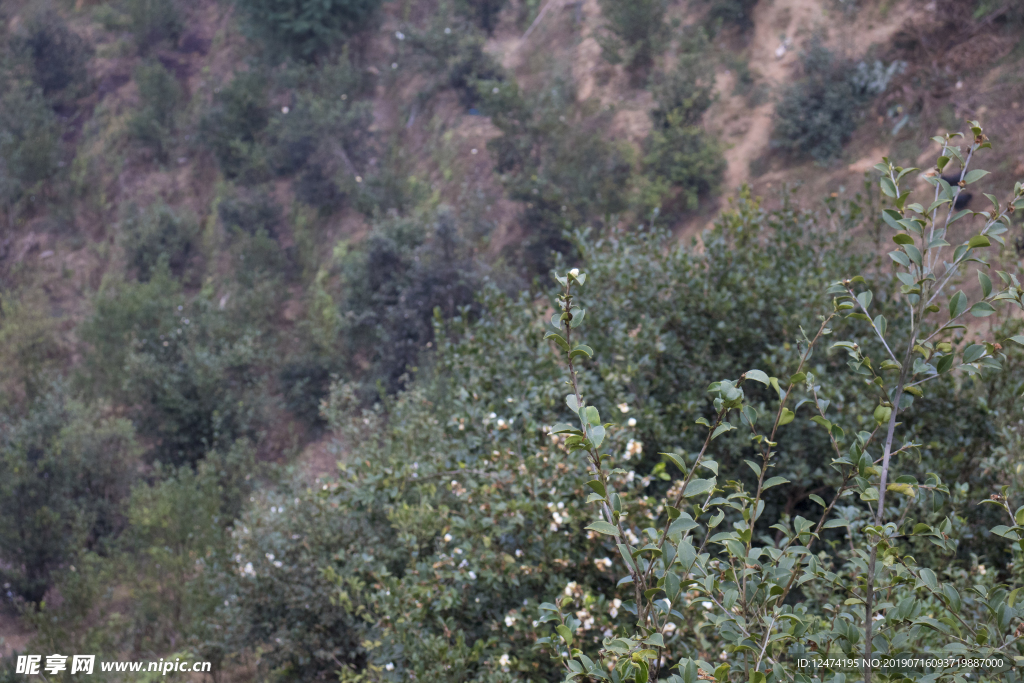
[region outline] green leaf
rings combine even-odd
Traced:
[[[727,422],[723,422],[715,429],[711,437],[712,441],[713,440],[723,433],[736,429],[734,426]]]
[[[971,184],[984,177],[990,173],[989,171],[978,169],[968,172],[964,178],[965,184]]]
[[[604,427],[600,425],[593,425],[588,430],[588,435],[594,446],[594,448],[599,448],[606,436],[606,431]]]
[[[977,273],[978,278],[981,285],[983,294],[983,298],[987,298],[991,294],[992,290],[992,282],[990,278],[984,273],[979,270]]]
[[[973,317],[988,317],[996,312],[995,308],[990,304],[986,302],[978,302],[971,307],[970,312]]]
[[[579,413],[579,403],[574,393],[566,396],[566,403],[569,408],[575,413]]]
[[[766,482],[765,480],[762,490],[766,490],[774,486],[790,482],[790,480],[780,476],[770,477]]]
[[[586,414],[587,422],[591,425],[599,425],[601,421],[598,409],[593,406],[586,406]]]
[[[1011,341],[1021,346],[1024,346],[1024,335],[1015,335],[1010,337],[1005,341]]]
[[[872,292],[868,291],[864,291],[857,295],[857,300],[861,305],[863,309],[867,310],[872,302],[873,297]]]
[[[691,497],[706,494],[714,488],[716,482],[716,478],[706,479],[701,479],[697,478],[690,481],[685,490],[684,497]]]
[[[756,370],[750,370],[744,373],[745,378],[756,381],[768,386],[770,381],[768,375],[762,371],[754,369]]]
[[[895,198],[897,195],[896,187],[890,178],[886,177],[882,177],[880,180],[881,191],[888,197]]]
[[[607,521],[599,520],[593,522],[584,528],[606,535],[615,537],[618,533],[618,529]]]
[[[556,630],[560,636],[564,639],[567,645],[571,647],[573,640],[573,636],[569,628],[562,624],[556,625]]]
[[[902,245],[908,257],[911,261],[919,266],[921,265],[921,253],[917,247],[913,245]]]
[[[564,351],[569,351],[569,346],[565,339],[559,334],[553,332],[549,333],[545,336],[545,340],[550,339],[560,346]]]
[[[909,267],[911,264],[910,260],[904,252],[900,251],[894,251],[889,253],[890,258],[895,262],[905,267]]]
[[[662,634],[657,632],[647,637],[641,642],[645,644],[663,648],[665,646],[664,639]]]
[[[754,471],[759,479],[761,475],[761,467],[757,464],[750,460],[743,461],[750,466],[753,471]]]
[[[950,298],[948,306],[951,319],[960,316],[967,310],[968,305],[967,296],[961,291],[959,291]]]
[[[682,534],[699,526],[695,521],[687,517],[680,517],[672,521],[668,529],[668,535],[673,536],[677,534]]]
[[[824,418],[819,415],[815,415],[810,420],[814,422],[825,428],[830,434],[832,430],[832,423],[828,420]]]
[[[666,457],[670,460],[679,468],[679,470],[685,474],[687,471],[685,464],[680,456],[674,453],[661,453],[659,454]]]
[[[637,667],[637,671],[635,675],[635,683],[648,683],[649,678],[647,661],[641,660],[633,665]]]
[[[980,359],[986,352],[985,346],[980,344],[971,344],[963,351],[963,363],[972,363]]]
[[[910,244],[914,244],[914,239],[910,236],[904,233],[900,233],[892,237],[893,242],[900,245]]]
[[[988,237],[984,235],[976,235],[969,240],[968,244],[968,248],[974,248],[987,247],[991,245],[990,241]]]
[[[781,416],[778,423],[778,426],[782,426],[791,423],[795,418],[795,413],[787,408],[783,408]]]
[[[903,230],[898,221],[902,218],[898,211],[891,209],[885,209],[882,213],[883,221],[895,230],[900,231]]]
[[[937,592],[938,590],[938,584],[935,572],[928,568],[922,568],[920,572],[921,579],[928,587]]]
[[[954,361],[954,356],[950,354],[940,358],[936,364],[936,369],[939,374],[943,374],[951,368]]]
[[[573,308],[571,311],[572,317],[570,323],[570,327],[574,328],[578,327],[582,323],[586,313],[586,309]]]
[[[587,485],[591,488],[602,497],[606,497],[606,487],[601,481],[597,480],[592,480],[587,482]]]

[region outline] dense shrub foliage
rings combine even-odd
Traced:
[[[278,53],[302,59],[311,59],[323,52],[337,46],[366,25],[373,18],[380,0],[238,0],[237,5],[247,18],[253,34],[265,42],[269,48]]]
[[[984,200],[1015,168],[1011,150],[991,177],[975,168],[989,147],[984,130],[933,138],[940,159],[925,173],[882,161],[854,197],[840,187],[822,203],[788,190],[764,201],[742,187],[709,214],[725,173],[725,146],[742,128],[733,100],[716,107],[716,76],[735,69],[735,95],[761,107],[768,87],[747,59],[752,0],[568,3],[459,0],[381,4],[374,0],[241,0],[228,4],[151,0],[5,4],[0,10],[0,622],[29,630],[28,653],[96,653],[100,659],[210,660],[214,680],[487,683],[556,681],[786,683],[1019,681],[1016,672],[798,671],[797,657],[966,651],[1024,657],[1021,603],[1024,351],[1020,275],[1007,246],[1018,236],[1024,188]],[[879,132],[901,159],[924,158],[911,137],[936,122],[932,100],[944,101],[941,128],[951,130],[954,107],[986,100],[998,127],[1011,121],[1015,82],[1017,8],[980,0],[968,8],[939,2],[935,34],[918,22],[878,52],[913,64],[877,111],[902,122]],[[793,83],[780,92],[775,144],[797,163],[834,159],[873,98],[886,93],[904,63],[850,60],[799,34],[805,50]],[[967,41],[972,30],[994,38],[982,51],[961,43],[929,68],[919,58],[936,38]],[[959,72],[973,59],[1001,65],[990,77]],[[677,235],[709,220],[714,227],[681,244]],[[0,681],[24,680],[5,656]],[[978,212],[949,210],[972,193]],[[857,13],[891,11],[860,2]]]
[[[606,58],[613,64],[622,63],[637,78],[641,80],[646,76],[656,57],[661,51],[667,38],[668,27],[664,20],[667,7],[665,0],[641,0],[626,3],[603,0],[601,4],[602,14],[607,22],[607,34],[601,43]]]
[[[825,162],[839,155],[856,127],[861,107],[870,98],[883,92],[901,64],[893,63],[887,67],[879,62],[871,66],[863,62],[855,63],[834,53],[819,43],[814,43],[802,56],[803,76],[783,93],[776,109],[776,122],[773,135],[776,146],[799,156],[810,156],[819,162]]]

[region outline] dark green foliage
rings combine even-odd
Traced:
[[[150,282],[113,285],[97,296],[93,317],[84,324],[83,337],[92,347],[85,363],[89,377],[94,375],[105,393],[129,406],[138,431],[152,444],[151,454],[156,460],[173,465],[198,462],[209,450],[227,450],[238,438],[247,437],[258,443],[269,403],[264,383],[269,350],[263,333],[281,290],[278,282],[254,270],[246,286],[231,290],[216,299],[211,288],[189,302],[163,265],[158,263]]]
[[[470,17],[487,33],[491,34],[497,26],[500,14],[503,9],[507,4],[507,0],[461,0],[458,6],[460,12]]]
[[[248,192],[225,198],[218,205],[218,214],[225,229],[231,234],[241,232],[253,235],[263,232],[272,239],[276,239],[279,228],[283,219],[282,208],[273,200],[268,187],[260,187]]]
[[[784,92],[775,112],[776,119],[772,144],[797,156],[809,156],[822,163],[838,156],[855,129],[861,108],[869,98],[884,91],[893,75],[903,66],[897,61],[887,67],[879,61],[870,66],[864,62],[856,64],[832,52],[816,40],[802,56],[803,76]]]
[[[268,171],[267,152],[262,143],[262,135],[270,120],[267,99],[266,75],[256,72],[246,72],[235,75],[231,82],[221,88],[215,95],[212,109],[204,116],[200,128],[201,139],[212,151],[227,178],[236,178],[244,182],[255,182],[266,177]]]
[[[479,86],[493,115],[493,121],[504,134],[487,142],[495,161],[495,170],[500,174],[510,197],[525,203],[522,223],[529,228],[518,257],[531,273],[545,273],[552,265],[552,252],[568,252],[573,248],[563,235],[566,228],[604,220],[627,209],[630,201],[630,189],[634,166],[633,151],[626,146],[605,140],[599,126],[606,120],[600,115],[587,118],[572,108],[574,92],[564,84],[556,83],[528,99],[522,96],[515,84],[482,82]]]
[[[702,0],[702,4],[709,5],[705,19],[705,24],[711,33],[715,34],[722,28],[728,26],[736,26],[742,31],[747,31],[753,27],[752,12],[758,0]]]
[[[234,578],[222,589],[230,598],[219,613],[217,634],[225,633],[227,649],[236,652],[259,642],[268,644],[260,663],[267,672],[299,680],[321,680],[335,677],[340,666],[343,670],[363,670],[368,658],[362,642],[366,627],[362,591],[366,588],[355,579],[350,590],[337,591],[336,577],[342,577],[346,586],[369,555],[393,542],[388,536],[389,527],[378,511],[352,519],[333,516],[328,498],[316,492],[284,489],[265,501],[274,508],[263,507],[245,516],[233,535],[238,551],[229,569]],[[328,595],[337,595],[335,600],[324,599]]]
[[[17,199],[26,189],[49,178],[56,172],[60,147],[60,128],[55,116],[38,89],[3,78],[5,90],[0,96],[0,188],[9,200]]]
[[[198,252],[199,225],[193,217],[179,214],[161,201],[144,210],[133,204],[128,206],[120,223],[120,229],[127,262],[140,281],[145,282],[151,278],[158,263],[164,262],[176,276],[182,276]]]
[[[124,526],[122,505],[134,477],[133,463],[137,450],[131,425],[124,419],[108,418],[72,398],[65,384],[54,384],[50,391],[32,404],[26,417],[12,421],[0,416],[0,555],[5,560],[0,574],[14,592],[30,602],[40,602],[51,584],[51,575],[76,558],[83,549],[103,550]]]
[[[411,31],[406,40],[416,52],[416,67],[434,81],[431,87],[422,92],[421,99],[433,90],[451,88],[458,92],[462,104],[467,108],[481,106],[486,98],[481,96],[481,88],[486,87],[491,89],[504,83],[507,77],[504,69],[493,56],[484,51],[485,37],[471,26],[443,15],[438,15],[425,31]]]
[[[73,86],[75,90],[83,88],[87,80],[86,64],[92,52],[87,42],[71,30],[60,15],[52,11],[43,11],[32,16],[25,26],[23,35],[17,36],[12,41],[16,51],[24,53],[31,62],[34,74],[33,79],[48,97]]]
[[[381,0],[236,0],[237,5],[247,19],[249,27],[254,36],[263,41],[273,53],[309,60],[326,51],[340,46],[350,37],[367,26],[376,13]]]
[[[128,526],[120,540],[130,570],[125,578],[137,607],[131,611],[134,622],[130,624],[131,647],[135,651],[159,651],[173,646],[177,640],[211,617],[223,597],[196,573],[215,571],[228,562],[229,526],[237,519],[255,484],[256,465],[251,444],[240,440],[221,452],[211,452],[195,466],[156,468],[159,478],[150,484],[140,484],[133,489],[127,508]]]
[[[668,36],[668,27],[664,21],[667,4],[666,0],[636,0],[629,2],[621,2],[617,0],[601,0],[600,5],[609,35],[602,40],[602,47],[606,58],[613,64],[623,63],[639,83],[645,79],[658,54],[662,51]]]
[[[345,54],[315,69],[303,66],[293,67],[281,77],[282,86],[298,90],[287,111],[275,112],[270,121],[268,136],[274,170],[281,175],[297,175],[293,186],[297,198],[304,203],[328,213],[340,207],[347,195],[355,189],[355,177],[363,173],[372,147],[372,134],[368,131],[372,118],[369,101],[360,99],[369,86],[365,75],[353,66]]]
[[[666,128],[653,130],[647,141],[648,153],[644,160],[645,167],[657,184],[664,184],[666,191],[663,201],[673,203],[673,193],[678,192],[677,199],[686,210],[694,210],[698,208],[700,197],[717,194],[726,165],[722,145],[701,127],[684,125],[678,111],[673,111],[668,115]]]
[[[177,110],[182,100],[182,91],[173,75],[156,60],[146,63],[140,64],[135,73],[135,79],[139,90],[140,108],[128,121],[128,128],[131,135],[144,145],[152,149],[159,160],[166,160],[170,138],[174,128]]]
[[[403,385],[403,378],[433,338],[433,320],[436,308],[444,318],[450,318],[474,300],[473,292],[479,277],[453,214],[442,209],[431,223],[421,219],[398,219],[385,221],[368,237],[364,246],[349,255],[342,267],[344,301],[342,305],[346,341],[350,355],[369,356],[371,368],[365,382],[371,388],[378,380],[391,392]]]
[[[183,31],[184,25],[175,0],[125,0],[124,9],[127,16],[127,27],[133,34],[139,50],[144,53],[165,41],[176,41]]]
[[[652,183],[652,191],[659,196],[663,210],[677,204],[688,210],[697,209],[700,197],[717,193],[726,166],[722,145],[701,127],[703,115],[713,102],[714,73],[705,56],[708,41],[699,32],[672,70],[653,88],[656,105],[651,113],[653,127],[646,144],[645,170]]]

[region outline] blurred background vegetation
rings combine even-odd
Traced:
[[[390,0],[6,0],[0,7],[0,585],[0,680],[14,680],[6,654],[68,652],[127,658],[191,657],[214,662],[215,680],[534,681],[561,679],[537,640],[537,605],[560,591],[573,598],[595,643],[626,619],[602,542],[585,531],[579,500],[583,471],[540,428],[561,419],[560,366],[541,338],[553,267],[585,266],[605,316],[588,329],[599,361],[584,373],[587,395],[619,423],[608,438],[636,494],[634,515],[646,515],[644,492],[669,486],[659,452],[694,450],[693,418],[707,409],[706,383],[756,367],[784,376],[796,356],[794,341],[825,308],[824,282],[866,268],[884,306],[888,267],[881,260],[880,197],[862,177],[881,156],[926,169],[935,160],[927,139],[980,118],[994,144],[979,191],[1003,191],[1024,175],[1024,7],[1010,0]],[[939,473],[959,491],[1023,485],[1021,396],[1024,358],[1018,351],[1001,377],[948,381],[932,389],[912,427],[928,448],[907,471]],[[801,494],[768,496],[768,517],[792,518],[837,483],[822,463],[821,433],[794,423],[781,445]],[[996,583],[1008,559],[987,542],[987,512],[963,508],[958,518],[960,550],[947,566]],[[848,390],[829,397],[847,415],[871,417],[844,365],[822,351],[813,372]],[[750,479],[739,438],[720,459],[726,478]],[[1017,270],[1024,236],[1018,222],[1000,258]],[[928,401],[958,415],[955,425],[929,420]],[[700,652],[701,641],[676,639],[675,654]],[[996,318],[1005,336],[1019,332],[1020,320]],[[680,607],[699,622],[700,605]]]

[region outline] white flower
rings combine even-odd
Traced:
[[[987,572],[986,567],[983,565],[978,565],[978,573],[984,576]]]
[[[494,94],[498,94],[499,93],[499,89],[498,87],[494,87],[492,90],[493,95]]]
[[[629,412],[630,408],[628,404],[624,402],[617,405],[617,406],[621,413],[625,414]]]
[[[520,549],[516,549],[515,551],[515,555],[517,558],[521,558],[524,554],[522,550]]]
[[[516,617],[512,615],[506,615],[504,621],[507,627],[512,627],[516,621]]]
[[[578,268],[574,268],[569,271],[569,274],[575,278],[579,276],[580,273]]]
[[[400,31],[396,31],[395,35],[398,40],[403,40],[405,39],[405,35]]]
[[[709,610],[713,607],[713,603],[709,601],[703,601],[701,604],[704,610]]]
[[[276,568],[281,568],[283,565],[282,561],[281,561],[277,560],[279,561],[274,561],[273,563]]]
[[[251,576],[255,576],[255,572],[253,566],[251,562],[247,562],[243,570],[243,574]]]
[[[504,419],[498,419],[497,422],[497,426],[499,430],[503,430],[508,429],[508,425]]]
[[[510,665],[511,661],[508,654],[502,654],[499,659],[499,663],[502,667],[506,667]]]
[[[635,471],[630,471],[627,475],[627,481],[629,482],[633,482],[635,478]]]
[[[469,578],[472,580],[476,580],[477,578],[477,576],[475,572],[474,571],[470,571],[468,574]]]
[[[443,538],[445,542],[450,542],[452,541],[452,537],[450,533],[446,533],[444,537]]]
[[[389,672],[394,670],[395,666],[393,662],[390,662],[386,664],[384,668]]]
[[[446,35],[451,33],[451,29],[448,27],[447,26],[444,30],[444,32]]]
[[[453,552],[456,554],[462,554],[462,552],[463,552],[461,548],[455,548]]]
[[[635,427],[637,423],[636,419],[632,417],[628,419],[627,424],[630,427]]]
[[[595,560],[595,565],[599,568],[603,567],[606,569],[610,569],[612,566],[612,562],[609,557],[600,558]]]
[[[642,442],[630,439],[627,443],[625,459],[628,460],[634,455],[638,456],[642,454]]]
[[[290,110],[288,106],[283,106],[281,110],[282,114],[288,114]]]
[[[569,582],[564,590],[565,595],[571,597],[577,586],[577,584],[574,580],[573,582]]]
[[[669,622],[663,627],[663,633],[669,634],[675,631],[677,627],[675,623]]]
[[[394,70],[398,68],[398,64],[396,63],[392,63],[391,66],[392,69]]]
[[[268,553],[267,552],[266,557],[269,561],[273,561],[275,559],[275,555],[272,553]]]

